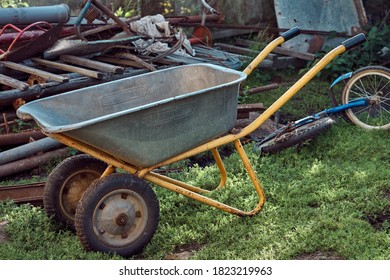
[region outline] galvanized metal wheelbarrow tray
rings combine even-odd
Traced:
[[[323,58],[253,122],[238,133],[229,133],[235,124],[238,92],[241,83],[273,49],[287,40],[299,34],[299,28],[293,28],[272,41],[245,70],[241,72],[213,65],[205,64],[182,66],[141,75],[78,90],[31,102],[19,108],[17,113],[20,118],[33,118],[39,125],[44,133],[60,142],[106,162],[109,166],[101,177],[106,176],[119,168],[150,182],[227,212],[241,216],[253,216],[261,210],[265,201],[264,191],[255,173],[241,144],[240,139],[254,131],[269,118],[335,57],[357,44],[365,40],[364,35],[360,34],[342,43]],[[182,160],[206,151],[211,151],[222,176],[217,190],[226,184],[227,174],[217,148],[229,143],[233,143],[252,181],[259,198],[257,205],[250,211],[241,210],[214,200],[204,195],[209,191],[153,172],[157,168]]]

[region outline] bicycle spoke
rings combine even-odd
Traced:
[[[385,87],[390,84],[390,80],[388,80],[387,83],[384,84],[380,90],[378,90],[378,92],[382,92]],[[383,79],[384,78],[380,79],[383,80]],[[387,92],[386,95],[388,94]]]
[[[358,91],[359,89],[359,91],[364,94],[360,94],[360,93],[356,91],[351,88],[350,92],[355,94],[359,97],[362,98],[366,97],[366,95],[364,89],[364,85],[363,88],[360,87],[356,84],[353,85],[355,89],[356,87]]]
[[[371,80],[369,76],[366,76],[368,81],[371,85],[374,92],[374,95],[377,91],[376,92],[377,86],[376,80],[377,80],[377,76],[375,75]]]
[[[363,114],[361,113],[366,112],[370,110],[370,108],[365,107],[359,110],[353,110],[354,114],[356,115]]]

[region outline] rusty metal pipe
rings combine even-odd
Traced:
[[[0,153],[0,165],[16,161],[25,158],[29,157],[40,152],[45,152],[64,147],[64,145],[50,138],[46,137],[36,141],[5,151]]]
[[[20,33],[9,33],[1,34],[0,37],[0,44],[4,44],[11,43],[18,35],[19,37],[19,42],[20,41],[27,41],[32,40],[38,37],[44,33],[44,31],[40,30],[35,30],[31,31],[26,31],[22,34],[19,36],[19,34]]]
[[[28,170],[35,168],[47,163],[50,160],[57,157],[63,157],[69,155],[69,149],[68,147],[56,150],[39,155],[29,158],[2,165],[0,167],[0,178],[8,176],[22,172]]]
[[[200,24],[202,21],[203,16],[168,16],[164,18],[172,24],[180,24],[184,23],[191,24]],[[222,15],[213,14],[211,15],[206,15],[205,20],[207,22],[219,22],[223,20],[224,19],[220,16]]]
[[[30,130],[32,131],[28,131],[17,133],[13,133],[0,135],[0,146],[7,146],[24,144],[29,142],[31,138],[35,140],[41,139],[45,137],[45,135],[39,130]]]
[[[104,13],[108,16],[120,26],[124,31],[130,35],[134,35],[130,30],[128,25],[125,23],[112,12],[105,6],[97,0],[91,0],[92,4],[94,5]]]
[[[51,23],[65,23],[69,20],[70,16],[70,8],[65,4],[59,4],[61,5],[46,6],[42,6],[19,8],[8,8],[0,9],[0,25],[12,24],[19,25],[30,24],[39,21],[45,21]]]

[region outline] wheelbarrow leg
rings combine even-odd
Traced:
[[[227,173],[221,157],[219,152],[217,148],[213,148],[212,151],[215,161],[220,172],[221,177],[220,182],[217,188],[215,189],[217,190],[225,186],[226,185],[227,177]]]
[[[252,215],[260,211],[262,208],[265,202],[265,196],[264,191],[258,178],[251,164],[239,139],[238,139],[234,141],[234,143],[235,147],[251,179],[257,193],[259,197],[259,202],[256,208],[252,210],[253,214]]]
[[[108,165],[106,169],[103,173],[100,178],[104,177],[111,174],[115,172],[116,169],[117,168],[112,165]]]

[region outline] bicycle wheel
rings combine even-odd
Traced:
[[[354,73],[344,88],[342,95],[342,103],[346,104],[358,98],[369,98],[369,106],[353,108],[346,110],[346,114],[350,121],[360,127],[367,129],[390,129],[390,69],[379,66],[368,66],[360,69],[355,72]]]
[[[271,154],[276,153],[282,150],[296,145],[302,143],[306,141],[314,138],[318,135],[329,129],[334,122],[333,118],[326,117],[301,125],[287,125],[283,128],[281,128],[281,132],[270,138],[265,141],[261,142],[255,146],[255,150],[261,153],[266,153]]]

